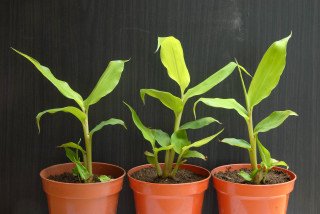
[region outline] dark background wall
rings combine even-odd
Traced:
[[[146,107],[142,104],[138,92],[140,88],[152,88],[171,91],[177,94],[179,88],[168,76],[160,61],[158,54],[154,54],[158,36],[174,35],[183,43],[186,61],[191,77],[191,87],[235,58],[253,74],[265,51],[272,42],[286,36],[292,31],[293,36],[288,45],[287,66],[277,89],[255,111],[256,122],[275,110],[292,109],[299,113],[299,118],[289,118],[282,127],[265,134],[262,138],[274,157],[285,160],[298,175],[295,189],[291,196],[288,213],[306,213],[314,214],[320,212],[319,200],[320,196],[319,174],[320,86],[319,62],[320,50],[320,4],[318,0],[302,1],[219,1],[215,0],[197,1],[182,0],[178,1],[126,1],[122,0],[108,1],[48,1],[12,0],[1,1],[0,16],[0,198],[0,213],[47,213],[46,201],[38,175],[40,170],[50,165],[67,161],[64,155],[56,146],[71,140],[76,141],[81,137],[80,124],[70,116],[63,113],[44,117],[42,121],[42,132],[38,136],[34,116],[44,109],[75,104],[66,99],[28,62],[9,50],[11,46],[28,53],[50,68],[57,77],[66,81],[86,98],[110,59],[132,59],[127,63],[120,83],[114,92],[91,109],[91,126],[104,119],[115,116],[124,119],[128,126],[127,132],[119,127],[108,127],[96,135],[94,141],[94,160],[117,164],[127,169],[146,162],[143,152],[149,147],[132,123],[129,112],[122,104],[123,99],[134,106],[144,122],[150,126],[170,131],[173,125],[173,114],[155,100],[147,98]],[[215,141],[201,149],[209,158],[207,162],[193,160],[189,161],[210,169],[226,163],[249,162],[246,151],[221,144]],[[246,137],[245,125],[235,112],[207,108],[199,105],[198,114],[202,116],[213,116],[224,123],[225,130],[221,137]],[[204,96],[208,97],[234,97],[243,103],[239,78],[236,73]],[[132,193],[126,182],[120,197],[119,213],[135,213]],[[205,197],[203,213],[217,213],[217,204],[214,191],[211,185]],[[206,136],[222,127],[215,125],[195,132],[190,136],[195,139]],[[187,106],[183,121],[192,120],[192,105],[193,100]]]

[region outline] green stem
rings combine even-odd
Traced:
[[[256,142],[256,137],[254,135],[253,128],[253,124],[252,109],[249,109],[248,113],[249,115],[249,120],[247,122],[249,136],[251,148],[249,150],[249,155],[252,168],[254,170],[258,168],[257,165],[257,159]]]
[[[85,142],[86,154],[86,161],[84,161],[85,165],[85,166],[88,170],[91,176],[92,174],[92,140],[91,136],[89,132],[88,114],[86,111],[86,113],[87,117],[84,122],[83,125],[84,138]]]

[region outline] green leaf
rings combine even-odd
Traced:
[[[262,144],[258,138],[257,137],[257,142],[258,148],[260,155],[261,158],[264,163],[267,167],[268,168],[270,168],[272,164],[271,161],[271,157],[270,153]]]
[[[285,38],[275,42],[269,47],[259,64],[255,74],[251,82],[248,92],[249,103],[251,108],[256,105],[264,99],[269,96],[273,89],[277,86],[286,64],[286,52],[287,44],[290,38],[291,38],[291,34]]]
[[[242,139],[230,138],[226,138],[221,141],[222,142],[228,144],[232,146],[235,146],[247,149],[250,149],[251,147],[251,145],[246,141]]]
[[[190,82],[190,76],[187,67],[185,63],[183,51],[180,41],[175,38],[171,36],[168,37],[164,38],[158,38],[158,46],[160,46],[161,47],[160,52],[160,56],[162,64],[167,68],[168,74],[170,78],[177,82],[181,89],[182,94],[188,86]]]
[[[96,103],[103,97],[112,92],[119,82],[121,77],[121,75],[124,69],[124,64],[129,60],[116,60],[114,61],[110,61],[107,67],[102,75],[91,93],[84,102],[85,107],[87,108],[91,105],[92,105]]]
[[[185,95],[184,96],[184,102],[188,99],[195,96],[204,94],[205,93],[221,82],[229,76],[234,70],[237,65],[236,63],[232,62],[231,62],[226,65],[226,66],[222,68],[206,79],[202,82],[192,88],[188,89]]]
[[[86,151],[79,145],[73,142],[70,142],[63,144],[57,147],[66,148],[71,148],[79,150],[84,154],[86,154]]]
[[[179,129],[199,129],[208,125],[214,122],[216,122],[220,124],[222,124],[219,121],[211,117],[207,117],[203,118],[193,121],[188,122],[179,127]]]
[[[155,140],[159,143],[160,146],[164,147],[170,145],[170,136],[166,133],[159,129],[152,129]]]
[[[62,94],[66,97],[70,99],[72,99],[79,105],[82,110],[84,106],[83,102],[83,99],[80,94],[79,94],[70,87],[67,82],[62,81],[58,79],[51,73],[50,69],[42,65],[36,60],[29,56],[13,48],[10,48],[30,61],[42,74],[42,75],[50,81],[60,92]]]
[[[155,138],[152,130],[144,126],[134,109],[131,106],[124,102],[124,104],[128,107],[131,112],[132,116],[132,118],[136,126],[141,132],[142,133],[144,138],[151,143],[153,148],[155,147]]]
[[[154,164],[152,165],[156,164],[156,160],[154,154],[148,151],[145,151],[144,153],[146,156],[147,160],[149,164]]]
[[[97,131],[101,130],[104,126],[109,125],[122,125],[125,129],[126,127],[124,121],[120,120],[121,119],[112,118],[110,119],[109,119],[105,121],[103,121],[99,124],[93,129],[90,131],[90,135],[93,136],[93,134]]]
[[[141,89],[140,91],[140,95],[143,102],[144,104],[145,102],[145,96],[146,94],[157,99],[161,101],[161,103],[170,109],[177,113],[181,112],[183,108],[183,104],[181,99],[175,96],[168,92],[160,91],[153,89]]]
[[[254,130],[254,134],[256,134],[262,132],[266,132],[279,126],[290,116],[298,116],[297,113],[294,112],[290,110],[286,110],[284,111],[275,111],[268,116],[257,124]]]
[[[75,162],[76,166],[77,169],[80,176],[82,180],[88,180],[86,179],[90,178],[91,174],[89,173],[88,169],[79,162]]]
[[[176,130],[171,136],[171,143],[173,146],[174,151],[179,154],[182,152],[182,148],[186,146],[190,145],[190,141],[188,139],[186,130]]]
[[[37,126],[40,133],[40,121],[42,116],[47,113],[53,114],[59,112],[64,112],[73,114],[73,115],[79,119],[82,124],[86,118],[86,114],[84,113],[79,109],[75,107],[69,106],[67,106],[67,107],[51,109],[43,111],[37,114],[36,118]]]
[[[158,148],[154,148],[154,152],[157,153],[161,151],[169,150],[173,148],[173,145],[170,145],[166,146]]]
[[[80,161],[77,155],[73,150],[68,147],[64,147],[66,154],[67,157],[70,161],[74,163],[76,162],[80,162]]]
[[[196,118],[196,110],[195,112],[196,107],[199,102],[202,102],[207,105],[211,107],[228,109],[232,109],[236,110],[239,114],[240,115],[247,120],[248,120],[248,113],[246,109],[235,100],[233,99],[212,98],[211,98],[201,98],[197,100],[194,105],[193,110],[195,116]]]
[[[200,147],[208,143],[215,138],[221,133],[222,133],[224,129],[221,130],[217,133],[213,135],[197,141],[193,143],[186,147],[188,149],[192,148],[193,147]]]
[[[184,153],[182,157],[185,158],[199,158],[205,160],[207,159],[206,156],[205,156],[201,153],[197,151],[192,150],[188,150],[188,151]]]
[[[274,166],[283,166],[287,168],[288,170],[289,167],[287,163],[283,161],[279,161],[275,159],[272,159],[271,157],[271,165]]]
[[[252,179],[249,173],[248,173],[244,171],[240,171],[238,174],[245,180],[250,182],[251,180],[252,182]]]
[[[111,180],[111,178],[105,175],[101,175],[97,178],[101,181],[99,182],[107,182]]]

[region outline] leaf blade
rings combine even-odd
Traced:
[[[188,150],[188,151],[184,153],[182,157],[185,158],[199,158],[205,160],[207,160],[207,157],[201,153],[197,151],[193,150]]]
[[[121,120],[116,118],[111,118],[105,121],[103,121],[96,126],[91,130],[89,134],[90,134],[92,137],[94,133],[100,130],[105,126],[110,125],[120,125],[124,127],[125,129],[126,127],[125,122]]]
[[[252,80],[248,91],[248,95],[250,106],[252,107],[256,105],[264,99],[269,96],[273,89],[277,86],[286,64],[286,53],[287,43],[291,37],[291,33],[289,36],[273,43],[268,49],[265,53],[262,59],[259,64],[255,74]]]
[[[189,149],[195,147],[200,147],[208,143],[215,138],[221,133],[222,133],[224,129],[221,130],[217,133],[208,137],[205,138],[197,141],[191,144],[187,147]]]
[[[218,122],[216,123],[222,124],[219,121],[211,117],[206,117],[196,120],[188,122],[179,127],[179,129],[199,129],[208,125],[214,122]]]
[[[242,139],[230,138],[224,138],[221,142],[228,144],[232,146],[236,146],[241,148],[250,149],[251,149],[251,145],[246,141]]]

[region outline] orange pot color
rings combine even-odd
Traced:
[[[213,175],[218,172],[225,171],[228,169],[231,171],[236,170],[243,168],[251,168],[251,164],[233,164],[231,165],[226,165],[215,168],[212,172],[214,188],[216,189],[220,214],[233,214],[237,213],[242,214],[284,214],[286,213],[289,197],[290,192],[292,192],[296,178],[296,175],[292,172],[288,170],[281,168],[275,167],[275,169],[282,171],[286,173],[290,176],[291,180],[288,182],[278,184],[268,185],[258,185],[242,184],[234,183],[222,180]]]
[[[121,168],[114,165],[103,163],[93,163],[93,173],[100,175],[110,175],[115,179],[111,181],[103,183],[90,183],[86,184],[80,183],[79,184],[58,182],[47,179],[48,175],[60,174],[64,172],[70,172],[75,165],[72,163],[66,163],[52,166],[45,169],[40,172],[43,188],[47,196],[49,212],[51,214],[116,214],[119,194],[122,188],[123,180],[126,172]]]
[[[203,168],[197,166],[186,164],[181,166],[181,168],[189,170],[197,174],[206,176],[206,178],[200,181],[190,183],[176,184],[162,184],[145,182],[135,179],[131,177],[132,173],[136,172],[143,168],[150,167],[150,164],[146,164],[131,169],[128,174],[130,185],[134,193],[135,206],[137,214],[201,214],[202,206],[203,202],[204,194],[208,187],[209,180],[211,176],[209,171]]]

